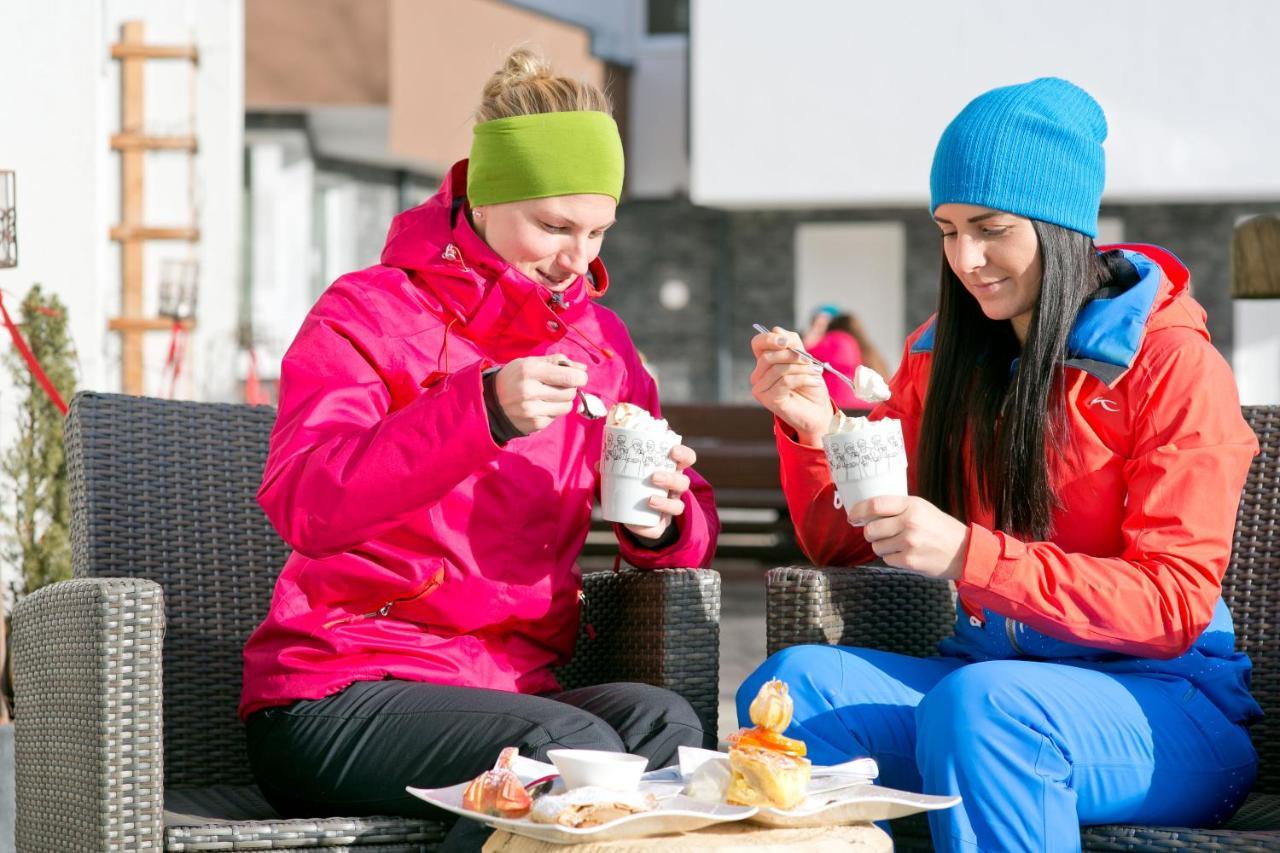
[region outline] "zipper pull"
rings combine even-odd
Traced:
[[[378,615],[384,617],[388,615],[392,608],[394,602],[389,601],[376,611]]]

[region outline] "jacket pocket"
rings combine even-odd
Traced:
[[[444,563],[441,561],[430,578],[421,584],[409,595],[387,599],[374,609],[365,612],[341,616],[323,623],[323,627],[327,629],[372,619],[395,617],[398,611],[422,601],[437,591],[444,581],[445,571]]]

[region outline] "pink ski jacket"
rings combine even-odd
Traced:
[[[277,581],[269,612],[246,644],[240,714],[335,693],[356,681],[394,678],[537,694],[559,688],[551,670],[572,656],[579,620],[581,572],[575,561],[587,536],[604,424],[571,412],[535,434],[496,445],[491,436],[482,392],[482,370],[524,356],[560,353],[588,366],[588,389],[608,403],[627,400],[660,415],[657,391],[619,317],[595,302],[608,286],[600,261],[557,297],[509,266],[473,232],[465,214],[466,161],[456,164],[435,197],[395,218],[379,265],[338,278],[310,311],[282,364],[280,402],[258,501],[292,552]],[[719,527],[711,488],[690,469],[676,542],[660,550],[646,550],[619,527],[617,534],[622,557],[639,568],[710,566]]]

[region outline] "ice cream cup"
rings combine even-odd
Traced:
[[[681,441],[681,436],[672,431],[637,430],[606,425],[601,463],[601,505],[603,518],[612,522],[645,527],[656,526],[662,514],[649,506],[649,499],[654,496],[666,497],[668,489],[652,484],[653,474],[660,470],[675,470],[676,466],[670,455],[671,449]]]
[[[882,495],[907,495],[907,463],[900,421],[891,417],[875,421],[863,421],[861,428],[828,434],[823,437],[823,444],[831,474],[837,490],[835,506],[848,512],[851,507],[866,499]]]

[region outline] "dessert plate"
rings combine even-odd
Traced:
[[[574,844],[589,841],[603,841],[691,831],[714,824],[742,820],[755,815],[757,808],[702,802],[677,794],[660,800],[659,807],[652,811],[628,815],[598,826],[579,829],[552,824],[535,823],[527,818],[507,819],[488,816],[463,808],[462,797],[468,782],[444,788],[433,789],[407,788],[408,792],[431,804],[464,817],[516,834],[556,844]],[[646,790],[648,785],[642,782],[639,789]],[[663,796],[655,789],[655,796]]]

